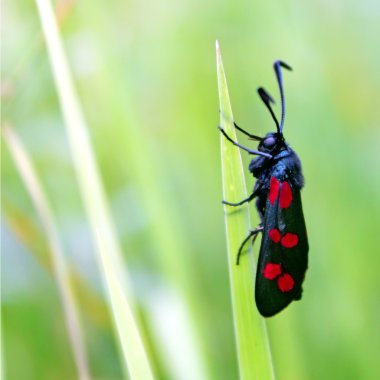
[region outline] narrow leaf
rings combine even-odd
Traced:
[[[73,82],[63,47],[62,41],[50,0],[36,0],[42,26],[47,45],[48,51],[67,131],[72,154],[80,188],[89,218],[94,238],[96,243],[98,264],[102,271],[109,298],[109,303],[115,326],[124,357],[126,367],[132,380],[151,380],[153,376],[149,362],[134,314],[134,307],[129,284],[121,254],[121,249],[117,238],[108,207],[105,194],[88,134],[88,130]]]
[[[265,321],[257,312],[254,300],[254,280],[255,272],[251,252],[242,255],[240,265],[236,265],[236,257],[240,244],[250,231],[250,222],[248,206],[244,205],[238,207],[224,206],[230,281],[234,322],[240,377],[244,380],[261,380],[274,379],[274,375]],[[240,151],[221,134],[221,150],[223,193],[224,199],[233,202],[239,201],[247,197],[246,187]],[[233,117],[221,55],[218,41],[216,43],[217,69],[220,109],[220,125],[232,139],[236,140],[236,136]]]
[[[54,217],[31,160],[19,138],[9,125],[4,125],[2,129],[3,135],[21,177],[32,199],[45,231],[47,237],[53,269],[54,277],[57,283],[64,314],[66,325],[68,331],[76,365],[79,379],[84,380],[90,380],[90,375],[87,357],[79,319],[79,313],[73,291],[65,256]]]

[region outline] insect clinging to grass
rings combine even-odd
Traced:
[[[249,133],[234,123],[236,129],[258,143],[257,151],[236,143],[220,126],[219,128],[226,139],[236,146],[257,157],[252,160],[249,165],[249,170],[256,179],[253,191],[247,198],[238,202],[222,201],[229,206],[239,206],[256,198],[256,207],[261,221],[258,227],[252,230],[242,243],[237,253],[237,266],[246,243],[250,240],[254,241],[261,232],[262,238],[256,274],[255,297],[258,310],[265,317],[273,316],[282,310],[292,301],[301,299],[302,291],[302,285],[308,265],[308,242],[306,228],[303,213],[300,192],[304,185],[304,181],[300,160],[298,156],[285,140],[283,132],[285,116],[285,100],[283,87],[282,68],[291,70],[290,66],[282,61],[275,61],[274,67],[281,99],[281,120],[278,120],[272,108],[273,99],[265,89],[260,86],[258,93],[261,99],[269,111],[276,126],[276,131],[267,133],[265,137],[260,137]]]

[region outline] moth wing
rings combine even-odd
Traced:
[[[272,316],[284,309],[290,302],[301,298],[302,286],[308,263],[308,245],[306,229],[302,208],[300,190],[296,189],[292,190],[287,182],[280,184],[279,196],[273,198],[273,194],[268,195],[263,223],[264,227],[257,268],[255,291],[256,304],[259,311],[265,317]],[[282,196],[285,192],[286,185],[290,190],[291,202],[286,202],[286,197]]]

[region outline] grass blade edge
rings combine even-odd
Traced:
[[[229,269],[232,303],[240,379],[249,380],[274,380],[274,374],[265,320],[258,314],[254,301],[254,270],[252,255],[244,254],[240,261],[240,265],[236,266],[236,256],[240,243],[248,233],[250,226],[249,210],[247,205],[236,207],[224,206]],[[229,201],[239,201],[247,197],[246,187],[241,155],[239,149],[229,142],[221,134],[221,152],[222,170],[223,198]],[[227,133],[236,141],[236,135],[233,120],[234,120],[218,41],[216,41],[217,72],[220,110],[220,124]]]

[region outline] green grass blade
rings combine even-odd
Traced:
[[[250,228],[250,222],[248,206],[244,205],[237,208],[225,206],[225,217],[230,281],[239,370],[241,379],[248,380],[259,380],[274,379],[274,375],[265,321],[258,313],[254,301],[254,280],[255,272],[253,266],[253,260],[249,260],[252,255],[242,254],[239,267],[235,264],[237,251],[242,241],[247,235]],[[247,197],[244,174],[240,152],[238,148],[234,146],[221,135],[221,149],[223,192],[224,199],[231,201],[239,201]],[[220,124],[231,137],[236,141],[236,136],[226,80],[218,41],[216,44],[217,69],[220,109]]]
[[[14,131],[8,125],[4,125],[2,129],[3,135],[22,179],[32,199],[45,231],[51,256],[52,268],[59,292],[71,345],[78,373],[78,378],[82,380],[87,380],[91,379],[85,346],[80,325],[79,314],[75,297],[72,288],[69,272],[55,219],[30,158],[23,145]]]
[[[88,130],[75,89],[64,51],[56,20],[49,0],[36,0],[37,5],[52,67],[55,81],[67,130],[69,141],[80,188],[89,218],[93,235],[97,246],[97,259],[103,275],[108,292],[110,309],[116,330],[131,380],[151,380],[153,376],[149,362],[133,311],[134,307],[130,290],[129,282],[125,272],[120,247],[110,215],[107,202],[88,134]]]

